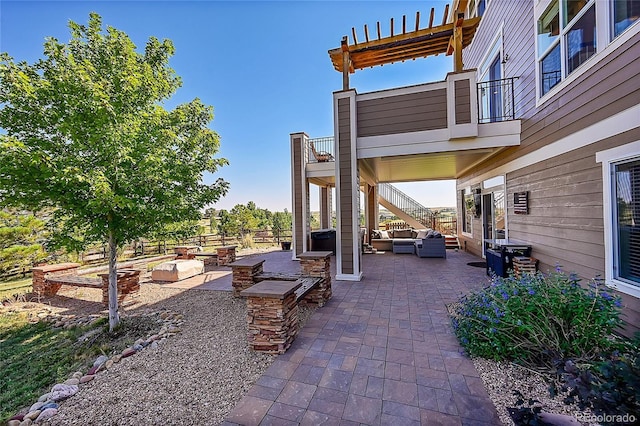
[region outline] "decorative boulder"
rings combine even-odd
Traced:
[[[204,262],[197,260],[175,260],[171,261],[165,262],[154,267],[152,271],[152,277],[153,281],[161,281],[176,282],[197,275],[204,273]]]

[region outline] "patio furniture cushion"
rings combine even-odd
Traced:
[[[153,281],[165,281],[174,282],[204,273],[204,262],[197,260],[174,260],[172,261],[164,262],[154,267],[152,271],[152,277]]]
[[[414,245],[415,241],[412,239],[398,239],[394,238],[392,243],[392,247],[393,253],[407,253],[414,254]]]
[[[426,238],[419,240],[415,241],[415,251],[416,255],[422,258],[431,257],[446,258],[446,249],[445,238],[439,237],[441,238]]]

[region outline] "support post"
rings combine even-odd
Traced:
[[[327,229],[332,228],[332,200],[331,187],[325,186],[320,188],[319,194],[320,196],[320,229]]]
[[[343,54],[343,90],[349,90],[349,82],[350,60],[348,45],[347,36],[343,36],[341,43],[341,47]]]
[[[336,179],[336,198],[337,234],[336,250],[337,266],[336,280],[360,281],[362,277],[361,265],[360,216],[360,182],[359,171],[356,154],[356,90],[334,92],[334,130],[336,149],[335,175]]]
[[[292,203],[292,259],[296,260],[298,255],[308,250],[308,238],[310,234],[310,223],[309,184],[306,174],[306,165],[308,162],[308,135],[302,132],[290,134],[291,148],[291,161]]]

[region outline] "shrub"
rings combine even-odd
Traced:
[[[621,324],[620,313],[620,299],[616,297],[598,280],[594,280],[586,287],[580,286],[579,279],[574,274],[568,275],[558,270],[549,274],[523,274],[521,278],[510,277],[506,278],[495,277],[487,288],[463,297],[454,312],[453,326],[458,339],[469,354],[495,360],[514,360],[526,365],[551,367],[554,359],[589,359],[611,347],[610,336],[613,330]]]
[[[242,248],[252,248],[255,246],[254,241],[253,234],[249,233],[242,235],[241,244]]]
[[[629,342],[608,354],[602,354],[594,362],[583,365],[577,365],[573,360],[561,361],[556,362],[556,375],[560,391],[569,393],[563,401],[568,404],[577,403],[581,410],[588,408],[595,414],[601,416],[617,416],[632,415],[636,419],[640,419],[640,343],[637,339],[635,342]],[[554,396],[558,393],[558,384],[554,383],[550,387],[550,393]],[[602,424],[614,424],[605,420]]]

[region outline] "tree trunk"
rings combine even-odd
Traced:
[[[109,286],[108,290],[109,302],[109,328],[112,332],[119,323],[117,288],[117,265],[116,261],[117,255],[117,245],[112,230],[109,233]]]

